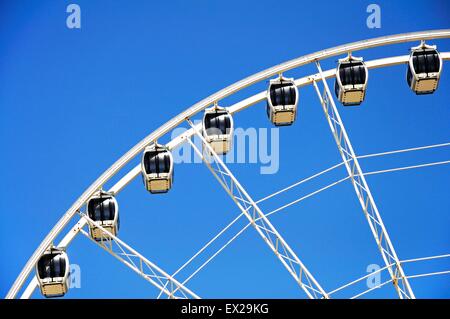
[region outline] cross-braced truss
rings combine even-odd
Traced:
[[[317,83],[313,80],[313,84],[315,88],[336,143],[351,181],[377,244],[390,275],[395,288],[400,298],[415,298],[414,294],[395,251],[381,217],[356,155],[354,151],[328,85],[323,73],[319,62],[316,63],[324,88],[323,94],[321,94]]]
[[[189,137],[187,140],[197,154],[203,161],[222,186],[227,193],[253,226],[289,272],[294,278],[298,285],[302,288],[309,298],[329,298],[326,293],[290,247],[250,196],[204,138],[195,128],[191,121],[187,120],[191,127],[195,130],[195,134],[202,140],[203,146],[203,152],[201,152]]]
[[[86,220],[89,227],[94,227],[100,230],[102,235],[101,240],[98,241],[94,240],[86,230],[80,228],[80,232],[99,246],[115,257],[143,278],[148,281],[171,299],[184,299],[189,298],[198,299],[198,296],[156,265],[147,259],[135,250],[84,214],[80,214]]]

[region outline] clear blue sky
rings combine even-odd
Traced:
[[[0,1],[0,141],[2,148],[0,160],[0,251],[0,296],[4,295],[31,254],[61,215],[98,176],[132,146],[154,129],[202,98],[240,79],[285,60],[344,43],[390,34],[450,27],[449,1],[376,1],[381,7],[382,29],[368,29],[366,8],[370,1],[166,1],[77,1],[81,8],[82,30],[70,30],[65,26],[67,1]],[[176,165],[176,181],[170,193],[160,196],[147,194],[138,178],[118,197],[121,215],[120,237],[169,272],[173,272],[234,217],[239,212],[202,164]],[[345,183],[273,216],[272,221],[327,291],[365,274],[367,265],[382,262],[367,224],[350,183]],[[363,154],[450,141],[450,65],[446,64],[438,91],[432,95],[416,97],[406,85],[404,65],[370,72],[368,93],[364,104],[355,108],[339,108],[357,153]],[[450,253],[450,227],[449,165],[418,170],[371,176],[368,180],[400,259]],[[339,162],[339,155],[312,86],[301,90],[298,120],[294,126],[280,129],[280,169],[277,175],[260,175],[258,164],[230,164],[231,168],[256,199]],[[250,228],[187,285],[202,297],[246,297],[301,298],[305,296],[254,231]],[[71,262],[81,265],[83,288],[70,290],[68,298],[107,297],[154,298],[157,290],[82,236],[68,250]],[[362,161],[362,168],[366,171],[450,159],[448,148]],[[342,169],[266,203],[262,207],[266,212],[346,175]],[[418,297],[450,297],[449,276],[411,280]],[[270,127],[262,103],[235,116],[236,126],[261,128]],[[406,54],[412,43],[359,53],[367,59]],[[450,269],[449,260],[408,267],[405,271],[413,273]],[[223,102],[224,106],[263,89],[266,83],[261,84]],[[390,285],[368,296],[394,297],[393,289]],[[286,74],[295,77],[313,72],[312,65]],[[441,51],[450,51],[450,41],[435,41]],[[323,63],[326,69],[334,67],[333,59]],[[189,268],[179,279],[185,278],[195,268]]]

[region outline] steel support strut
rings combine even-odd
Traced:
[[[309,298],[328,298],[327,294],[304,265],[298,257],[267,218],[256,203],[248,194],[236,178],[198,131],[191,121],[186,119],[190,126],[195,130],[195,134],[200,138],[204,146],[202,153],[188,136],[187,140],[194,150],[200,157],[227,193],[250,222],[274,253],[295,280],[297,284],[301,287]],[[215,168],[211,165],[215,163]]]
[[[174,278],[146,258],[131,247],[105,229],[86,215],[82,213],[82,217],[90,227],[95,227],[101,230],[102,236],[101,240],[99,241],[92,239],[88,232],[82,229],[79,231],[84,235],[134,271],[153,285],[170,298],[179,299],[184,299],[188,298],[199,299],[197,295],[180,283]]]
[[[392,279],[395,288],[400,298],[414,299],[415,297],[413,292],[392,244],[370,190],[350,141],[328,85],[321,68],[320,64],[317,60],[316,63],[324,89],[323,95],[321,94],[316,81],[312,81],[322,106],[329,125],[350,178],[371,230],[386,266]]]

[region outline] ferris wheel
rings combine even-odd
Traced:
[[[335,293],[365,279],[368,275],[361,277],[331,291],[324,290],[322,282],[307,267],[308,261],[300,258],[301,252],[295,252],[270,221],[270,215],[301,200],[346,181],[351,183],[384,264],[377,272],[387,271],[390,278],[380,285],[391,283],[400,299],[414,299],[415,295],[411,279],[426,276],[449,274],[450,270],[431,273],[412,275],[406,274],[404,264],[435,259],[450,258],[450,254],[403,260],[397,254],[365,176],[384,172],[364,172],[359,163],[360,158],[382,156],[387,154],[450,146],[450,143],[430,145],[366,155],[358,155],[355,151],[340,115],[340,108],[364,104],[370,69],[405,65],[406,81],[396,85],[406,85],[417,95],[432,94],[437,90],[444,62],[450,60],[450,52],[440,52],[432,40],[450,38],[450,29],[400,34],[376,38],[343,45],[313,53],[282,63],[241,80],[209,96],[174,117],[140,141],[102,174],[73,204],[50,231],[29,259],[7,294],[6,298],[29,298],[38,287],[45,297],[62,297],[68,292],[69,264],[68,247],[78,235],[82,234],[159,290],[158,298],[165,296],[169,298],[200,298],[201,292],[195,292],[188,288],[188,281],[194,276],[246,229],[252,227],[303,292],[307,298],[332,298]],[[174,273],[170,274],[140,253],[120,238],[119,204],[115,196],[140,175],[146,190],[155,196],[162,196],[176,186],[174,179],[174,159],[171,151],[187,142],[203,162],[241,212],[230,224],[214,237]],[[225,163],[222,156],[232,149],[234,122],[233,115],[260,102],[266,102],[268,125],[289,126],[295,122],[300,102],[299,89],[306,86],[313,87],[341,157],[342,162],[257,201],[252,197]],[[263,212],[258,204],[338,167],[345,167],[348,175],[344,178],[315,191],[296,201],[270,212]],[[180,282],[176,275],[197,257],[241,217],[248,219],[248,224],[186,279]],[[356,55],[358,51],[401,43],[411,43],[410,54],[386,57],[368,61]],[[223,99],[245,88],[270,78],[267,90],[248,97],[230,106],[220,104]],[[308,64],[313,64],[318,70],[314,73],[297,79],[286,77],[282,74]],[[176,128],[187,123],[191,128],[164,144],[157,143],[161,138]],[[321,62],[333,57],[340,57],[334,69],[322,70]],[[449,164],[450,160],[392,169],[396,170],[412,169],[427,166]],[[128,171],[123,172],[129,162],[140,155],[141,163]],[[104,185],[119,173],[124,175],[109,189],[103,189]],[[350,297],[355,298],[365,295],[375,288],[370,288]],[[194,118],[203,112],[200,123],[194,125]],[[200,149],[193,141],[194,136],[203,143]],[[63,231],[67,231],[59,243],[54,242]],[[74,227],[67,227],[74,218],[79,219]],[[334,93],[329,86],[329,80],[334,81]]]

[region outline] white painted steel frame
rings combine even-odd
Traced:
[[[403,64],[407,64],[409,60],[409,55],[405,55],[401,56],[391,57],[368,61],[366,63],[368,69],[387,67]],[[259,102],[263,101],[266,97],[267,92],[265,91],[254,95],[233,105],[228,108],[231,114],[239,112]],[[141,173],[141,165],[137,165],[132,169],[113,186],[108,192],[118,193],[125,187],[135,178]],[[174,149],[184,143],[188,137],[190,137],[194,134],[194,130],[190,129],[171,140],[166,146],[170,150]],[[320,73],[307,76],[295,80],[296,86],[300,87],[312,84],[314,81],[318,81],[320,78]],[[80,228],[76,224],[67,234],[65,238],[58,244],[58,247],[67,247],[77,234]],[[37,287],[37,281],[35,276],[22,295],[21,298],[30,298],[32,293]],[[323,76],[328,79],[335,77],[335,69],[331,69],[323,72]],[[450,60],[450,52],[441,52],[442,58],[447,61]],[[201,123],[195,126],[197,130],[201,129]],[[81,219],[79,223],[83,223],[84,219]]]
[[[255,74],[233,84],[200,101],[170,120],[150,134],[133,147],[102,174],[97,180],[92,183],[72,205],[55,225],[33,253],[9,290],[6,299],[15,298],[33,269],[38,259],[52,243],[76,213],[96,191],[100,190],[104,184],[120,171],[126,164],[140,153],[148,144],[164,135],[182,123],[185,119],[189,118],[218,101],[246,87],[273,76],[315,61],[350,52],[376,47],[416,41],[450,38],[450,29],[442,29],[399,34],[355,42],[320,51],[291,60]],[[234,108],[229,109],[231,113],[237,112],[260,101],[265,98],[265,93],[261,93],[235,104]],[[124,187],[141,172],[138,166],[133,169],[115,185],[119,189]],[[378,66],[385,66],[399,64],[405,62],[394,59]],[[303,85],[311,84],[314,79],[309,77],[300,79],[304,81]],[[442,59],[450,59],[450,53],[447,53]],[[329,78],[334,76],[331,69],[328,75]],[[180,139],[171,144],[181,143],[183,138]],[[74,238],[67,238],[67,245]],[[300,86],[303,84],[296,81],[296,85]]]
[[[371,192],[351,143],[329,87],[327,81],[324,76],[319,62],[316,63],[324,88],[323,96],[321,95],[319,87],[315,81],[313,83],[322,106],[328,123],[332,132],[341,156],[362,208],[386,266],[387,266],[395,288],[400,298],[414,299],[415,297],[413,292],[395,251]],[[402,288],[398,285],[400,280]]]
[[[197,154],[203,161],[211,172],[216,178],[227,193],[246,217],[259,234],[307,295],[311,299],[319,297],[329,299],[327,294],[295,253],[264,214],[259,207],[216,153],[200,132],[196,130],[192,122],[188,119],[187,121],[194,130],[196,135],[201,139],[205,148],[203,154],[188,137],[187,140]],[[214,169],[211,163],[216,163],[216,169]]]

